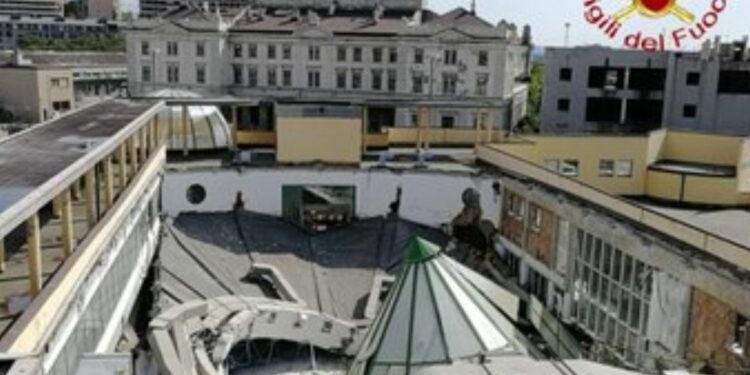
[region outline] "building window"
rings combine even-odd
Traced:
[[[441,116],[441,128],[446,129],[454,128],[455,126],[455,116],[451,115],[445,115]]]
[[[561,68],[559,72],[559,80],[565,82],[570,82],[572,79],[572,69],[570,68]]]
[[[69,83],[67,78],[52,78],[50,83],[52,87],[59,88],[67,88]]]
[[[686,78],[686,85],[689,86],[696,86],[700,85],[700,81],[701,75],[699,72],[688,72]]]
[[[479,51],[478,58],[478,65],[482,67],[484,67],[488,66],[489,62],[489,56],[487,51],[481,50],[483,51]]]
[[[559,173],[560,163],[558,159],[546,159],[544,162],[544,168],[550,171],[555,173]]]
[[[268,59],[272,59],[270,60],[276,59],[276,45],[268,45],[267,48],[267,53]]]
[[[248,45],[248,57],[252,59],[256,59],[258,55],[258,49],[256,44],[252,43]],[[236,48],[235,51],[235,56],[238,57],[242,57],[242,47],[240,44],[239,49],[239,56],[236,55]]]
[[[378,91],[382,89],[382,70],[379,70],[375,69],[377,70],[372,70],[371,74],[372,82],[372,90]]]
[[[414,63],[417,64],[423,64],[424,62],[424,49],[420,48],[415,48],[414,51]]]
[[[320,70],[316,69],[309,69],[308,72],[308,87],[311,88],[319,88],[320,86]]]
[[[459,62],[458,61],[457,57],[458,55],[456,50],[445,50],[444,53],[444,64],[447,65],[455,65]]]
[[[346,89],[347,87],[347,70],[345,69],[338,69],[336,72],[336,85],[338,89]]]
[[[141,54],[144,56],[148,56],[150,53],[150,45],[148,41],[142,41],[141,44]]]
[[[233,75],[233,81],[235,85],[239,85],[243,84],[243,78],[244,74],[243,70],[243,66],[239,64],[234,64],[232,65]]]
[[[362,62],[362,48],[360,47],[354,47],[353,50],[353,61],[356,62]]]
[[[615,172],[615,164],[614,160],[600,160],[599,163],[599,176],[602,177],[613,177]]]
[[[612,347],[614,354],[629,364],[634,364],[637,358],[637,354],[643,352],[641,335],[646,331],[650,306],[653,269],[607,242],[579,229],[577,233],[573,282],[574,288],[574,318],[580,326],[606,345]]]
[[[397,74],[396,70],[390,69],[387,72],[387,77],[388,91],[391,92],[396,92],[397,84]]]
[[[529,224],[531,229],[538,232],[541,228],[542,222],[542,212],[540,208],[535,205],[531,204],[529,207]]]
[[[632,177],[633,173],[633,164],[632,160],[618,160],[615,165],[615,172],[617,177]]]
[[[168,64],[167,67],[167,82],[170,83],[178,83],[179,81],[179,66],[176,64]]]
[[[292,78],[293,74],[292,72],[292,68],[288,67],[284,67],[282,70],[282,76],[283,86],[286,87],[291,87],[292,85]]]
[[[558,111],[563,112],[569,112],[570,106],[570,99],[564,98],[562,99],[558,99],[557,106]]]
[[[318,46],[309,46],[308,49],[308,59],[311,61],[319,61],[320,59],[320,47]]]
[[[236,58],[242,58],[243,56],[243,45],[241,44],[235,44],[233,47],[233,56]],[[257,51],[256,49],[256,53],[257,55]]]
[[[142,82],[151,82],[152,80],[152,71],[151,66],[145,65],[141,67],[141,78]]]
[[[476,95],[479,96],[486,96],[487,94],[487,90],[489,78],[489,75],[485,73],[479,73],[481,74],[477,74],[476,83]]]
[[[171,42],[167,42],[167,55],[170,56],[177,56],[179,52],[178,47],[178,42],[169,41]]]
[[[337,49],[337,61],[339,62],[343,62],[347,61],[347,47],[341,46],[340,45]]]
[[[292,58],[292,46],[288,44],[286,44],[282,46],[282,58],[285,60],[291,60]]]
[[[196,65],[196,83],[201,84],[205,84],[206,82],[206,68],[204,64],[200,64]]]
[[[443,94],[452,95],[456,94],[457,88],[458,75],[455,73],[443,73]]]
[[[383,52],[382,48],[376,47],[377,48],[373,48],[372,53],[373,51],[373,62],[376,63],[380,63],[382,62],[382,58]]]
[[[270,66],[268,67],[267,68],[267,86],[272,87],[274,87],[278,85],[277,78],[277,68],[274,66]]]
[[[357,89],[357,90],[362,88],[362,70],[360,69],[353,69],[352,72],[352,89]]]
[[[509,199],[508,216],[509,216],[518,220],[523,220],[524,212],[524,200],[521,196],[517,194],[511,193]]]
[[[683,117],[688,118],[695,118],[697,115],[697,106],[695,105],[690,104],[688,105],[684,105],[683,110]]]
[[[203,42],[197,42],[196,45],[196,56],[199,57],[204,57],[205,55],[205,43]]]
[[[249,87],[253,88],[258,86],[258,72],[256,67],[248,67],[248,84],[247,82],[248,87]]]
[[[398,63],[398,50],[395,48],[390,48],[389,51],[389,59],[390,63]]]
[[[424,89],[424,73],[419,71],[414,71],[412,77],[412,92],[416,94],[420,94],[423,93]]]
[[[577,177],[579,173],[579,164],[578,160],[571,159],[563,160],[560,166],[560,172],[563,176],[572,177]]]

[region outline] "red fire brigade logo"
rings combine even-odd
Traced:
[[[653,18],[660,18],[665,16],[671,14],[688,24],[694,22],[695,16],[692,12],[677,4],[677,0],[633,0],[631,4],[617,12],[614,16],[616,20],[621,21],[627,18],[634,13],[637,12],[645,16]]]
[[[612,4],[618,0],[584,0],[584,17],[587,22],[601,30],[605,36],[613,40],[620,39],[624,47],[652,51],[662,51],[670,49],[682,49],[689,40],[699,41],[707,37],[711,29],[719,22],[720,16],[726,9],[730,0],[691,0],[689,9],[681,4],[686,0],[626,0],[629,4],[618,9]],[[636,14],[657,20],[666,20],[671,16],[680,21],[680,26],[669,29],[673,23],[665,21],[663,29],[669,30],[654,35],[642,30],[625,30],[629,19]]]

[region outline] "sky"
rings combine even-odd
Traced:
[[[505,19],[518,25],[531,24],[534,44],[544,46],[563,46],[565,42],[565,24],[570,22],[570,45],[602,44],[622,48],[626,36],[641,30],[643,36],[650,35],[669,34],[676,29],[687,25],[670,15],[657,19],[648,18],[635,13],[624,24],[620,34],[614,40],[606,37],[602,31],[586,22],[584,15],[584,0],[477,0],[477,14],[494,23],[501,19]],[[677,0],[678,4],[691,11],[700,19],[711,6],[712,1],[724,1],[727,7],[719,16],[718,22],[705,34],[708,39],[720,35],[723,40],[738,39],[750,33],[750,23],[747,18],[750,13],[750,0]],[[429,9],[444,12],[459,6],[469,8],[472,0],[425,0]],[[630,4],[632,0],[596,0],[599,5],[609,13],[613,13]],[[679,49],[695,49],[701,42],[683,43]]]

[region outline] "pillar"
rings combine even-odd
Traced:
[[[424,129],[424,148],[429,151],[430,146],[430,142],[431,124],[430,108],[426,107],[423,108],[424,112],[423,116],[424,118],[422,125]]]
[[[0,238],[0,273],[6,272],[5,271],[5,239],[1,237]]]
[[[120,186],[120,193],[126,188],[128,180],[126,165],[127,155],[125,142],[119,146],[118,151],[118,157],[119,163],[118,163]]]
[[[479,111],[475,111],[474,113],[474,117],[475,125],[474,123],[475,131],[475,146],[477,146],[480,144],[481,136],[481,128],[480,130],[481,124],[480,118],[481,112]]]
[[[66,189],[60,196],[61,204],[61,235],[64,254],[64,258],[68,258],[73,253],[75,246],[73,214],[71,201],[70,190]]]
[[[105,200],[106,208],[109,209],[113,206],[114,200],[113,173],[112,168],[112,156],[108,156],[103,159],[104,179],[104,188]]]
[[[30,289],[30,294],[34,297],[38,295],[42,288],[43,283],[42,276],[42,259],[41,248],[40,229],[38,213],[35,213],[27,219],[26,224],[27,256],[27,260],[29,273]]]
[[[365,104],[363,104],[362,111],[362,151],[363,155],[367,150],[367,141],[369,113],[369,107]]]
[[[137,174],[138,168],[138,163],[137,159],[138,157],[136,151],[135,142],[136,134],[134,134],[129,137],[127,141],[128,151],[128,158],[130,170],[129,172],[131,177],[133,177]]]
[[[80,179],[78,179],[72,183],[71,188],[72,199],[76,200],[76,201],[80,200],[81,196],[80,185]]]
[[[487,142],[491,144],[493,140],[494,124],[492,113],[492,109],[488,109],[486,112],[486,116],[484,120],[487,128]]]
[[[53,198],[52,202],[52,206],[53,208],[52,213],[54,217],[60,217],[61,207],[60,196]]]
[[[146,124],[140,128],[137,134],[139,135],[139,163],[145,163],[147,159],[147,149]]]
[[[97,219],[96,204],[96,187],[97,189],[95,178],[95,166],[93,166],[85,173],[86,212],[86,216],[88,227],[91,230],[96,224]]]
[[[181,127],[183,135],[183,156],[188,156],[188,144],[189,140],[188,135],[189,132],[188,127],[188,107],[183,104],[181,114]]]
[[[232,142],[233,140],[235,146],[238,146],[238,128],[239,124],[238,117],[238,108],[236,105],[232,105],[230,109],[230,116],[232,135]]]

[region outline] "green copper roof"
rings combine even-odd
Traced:
[[[412,242],[407,251],[406,258],[406,262],[410,264],[421,263],[432,258],[440,252],[440,248],[436,245],[420,237],[416,237]]]

